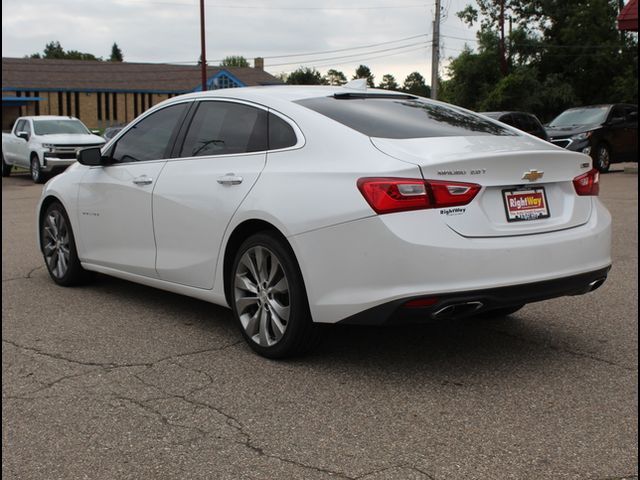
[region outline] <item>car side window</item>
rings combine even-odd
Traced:
[[[271,113],[270,112],[268,125],[269,135],[269,141],[268,150],[275,150],[291,147],[297,145],[297,138],[293,129],[289,124],[279,117]]]
[[[505,114],[500,117],[499,121],[508,125],[515,126],[513,127],[519,128],[518,124],[516,123],[514,118],[512,114]]]
[[[637,124],[637,108],[632,107],[628,106],[630,107],[625,107],[625,114],[626,120],[628,123]]]
[[[186,102],[164,108],[155,112],[138,122],[119,139],[112,152],[111,158],[114,163],[123,163],[163,159],[168,157],[169,144],[173,134],[188,105]]]
[[[20,120],[19,122],[18,120],[16,127],[14,131],[16,134],[21,131],[24,131],[24,126],[25,120]]]
[[[201,101],[188,130],[179,157],[190,157],[248,153],[267,150],[267,112],[263,110],[243,104],[230,102],[216,101]]]
[[[23,130],[23,131],[27,132],[30,137],[32,133],[31,127],[29,121],[24,121]]]
[[[620,120],[624,120],[625,118],[625,114],[624,107],[618,105],[613,107],[609,116],[609,121],[616,119]]]

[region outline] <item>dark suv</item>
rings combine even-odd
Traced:
[[[481,114],[512,126],[533,135],[548,141],[549,139],[545,130],[541,123],[535,115],[523,112],[516,112],[503,111],[499,112],[481,112]]]
[[[638,125],[637,114],[637,105],[623,104],[610,104],[589,106],[569,109],[559,115],[547,125],[547,132],[552,143],[569,150],[582,152],[591,156],[595,167],[602,172],[608,172],[611,163],[626,161],[637,161],[638,145],[637,129]]]

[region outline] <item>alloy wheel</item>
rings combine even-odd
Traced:
[[[598,165],[602,170],[606,170],[609,168],[610,162],[610,156],[608,148],[604,146],[603,146],[598,149]]]
[[[254,246],[245,252],[238,263],[234,280],[235,297],[234,298],[237,315],[246,334],[257,344],[263,347],[273,346],[281,340],[288,326],[290,313],[290,294],[288,281],[284,270],[279,260],[273,252],[264,246]]]
[[[32,158],[31,161],[31,175],[34,182],[39,182],[40,178],[40,166],[38,161],[36,158]]]
[[[69,267],[70,253],[70,241],[69,232],[66,221],[60,211],[56,210],[51,210],[46,217],[43,232],[43,250],[46,262],[52,275],[59,279],[63,277],[67,272]]]

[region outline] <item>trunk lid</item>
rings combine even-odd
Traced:
[[[423,177],[428,180],[444,180],[479,184],[482,188],[472,202],[462,207],[440,209],[440,218],[453,230],[464,237],[491,237],[536,234],[577,227],[586,223],[591,215],[592,202],[590,196],[577,196],[572,179],[591,170],[591,160],[588,156],[559,148],[547,142],[528,136],[483,136],[399,139],[371,138],[373,145],[385,154],[420,167]],[[517,190],[526,196],[528,191],[543,197],[547,207],[548,217],[529,220],[508,221],[507,203],[520,193],[509,194]],[[531,180],[523,177],[528,173]]]

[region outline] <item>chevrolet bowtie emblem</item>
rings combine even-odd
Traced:
[[[535,169],[533,169],[529,171],[524,173],[522,177],[523,180],[528,180],[532,182],[533,182],[543,177],[544,173],[543,171],[539,171]]]

